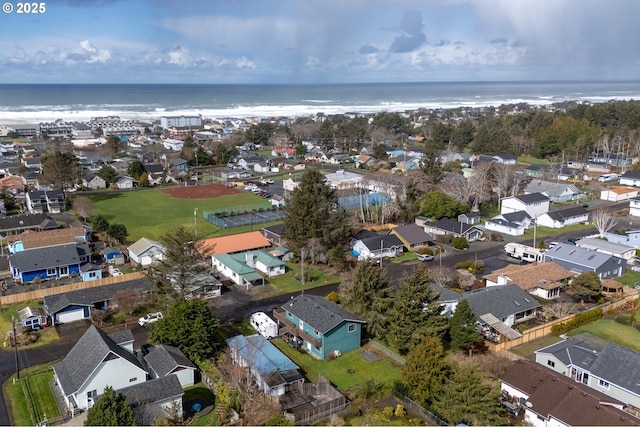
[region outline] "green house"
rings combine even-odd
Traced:
[[[279,308],[275,309],[273,313],[279,324],[279,335],[293,346],[304,348],[307,352],[320,359],[336,356],[360,347],[362,327],[365,321],[325,298],[318,296],[301,294]]]

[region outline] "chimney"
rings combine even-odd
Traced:
[[[503,274],[499,274],[497,282],[498,286],[502,286],[507,285],[507,277]]]
[[[245,255],[245,261],[246,265],[252,268],[256,267],[255,266],[254,260],[254,256],[252,252],[246,252]]]

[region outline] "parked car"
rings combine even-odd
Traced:
[[[154,323],[163,318],[163,314],[160,312],[156,312],[152,313],[149,313],[143,317],[139,318],[138,322],[140,326],[145,326],[149,324]]]
[[[421,254],[423,255],[419,255],[418,260],[422,262],[431,261],[435,258],[434,257],[433,255]]]

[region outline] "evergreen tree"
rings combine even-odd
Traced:
[[[444,177],[444,167],[440,158],[441,154],[440,148],[432,141],[425,142],[425,149],[420,164],[421,170],[431,179],[433,183],[439,183]]]
[[[58,150],[50,154],[43,156],[41,160],[42,168],[42,182],[52,185],[55,189],[64,190],[64,189],[74,187],[77,182],[79,182],[81,175],[81,166],[75,154]]]
[[[95,174],[105,180],[107,187],[115,181],[115,178],[117,174],[114,168],[108,165],[103,165],[99,171]]]
[[[118,153],[124,149],[125,145],[123,141],[117,135],[112,135],[107,138],[105,145],[106,152],[114,158],[118,156]]]
[[[125,225],[121,224],[110,224],[106,230],[106,234],[110,237],[116,240],[118,243],[123,244],[127,241],[128,232]]]
[[[96,215],[91,218],[90,223],[91,221],[93,231],[97,233],[101,233],[107,231],[109,227],[109,223],[105,217],[101,215]]]
[[[458,425],[462,423],[469,425],[504,425],[505,421],[501,415],[503,411],[500,402],[500,387],[498,383],[489,381],[477,368],[469,364],[463,364],[452,369],[450,376],[445,382],[440,393],[434,396],[433,409],[451,425]]]
[[[287,200],[285,207],[285,217],[284,221],[287,239],[291,248],[298,252],[313,238],[319,238],[325,247],[331,248],[346,242],[350,229],[346,219],[346,212],[342,209],[337,207],[338,198],[334,190],[324,183],[324,177],[318,170],[307,170],[302,176],[299,186],[295,189]]]
[[[404,367],[402,373],[403,382],[408,389],[410,397],[424,406],[430,405],[432,399],[440,393],[443,387],[450,368],[446,361],[445,356],[446,356],[441,339],[436,336],[424,336],[417,346],[410,350],[406,358]]]
[[[130,426],[135,425],[135,418],[133,410],[131,406],[126,400],[123,394],[115,392],[112,387],[107,386],[102,395],[88,412],[84,424],[86,426]]]
[[[602,285],[597,273],[593,271],[589,271],[576,276],[572,281],[570,287],[571,292],[575,295],[586,299],[589,301],[595,299],[601,295]]]
[[[387,337],[387,341],[404,355],[418,344],[424,336],[434,335],[441,337],[446,333],[448,326],[447,320],[441,313],[442,308],[437,302],[437,296],[429,287],[430,281],[425,267],[420,265],[412,274],[403,278],[393,299],[393,303],[388,312],[387,319],[389,323]]]
[[[127,169],[127,173],[133,178],[137,180],[139,179],[141,175],[146,172],[145,171],[144,164],[139,160],[133,160]]]
[[[199,299],[179,300],[170,308],[168,313],[155,324],[149,338],[151,342],[158,344],[165,344],[177,347],[191,360],[203,360],[212,355],[216,343],[220,341],[217,334],[218,320],[213,317],[204,300]]]
[[[471,309],[467,300],[463,300],[458,303],[455,312],[449,320],[449,332],[451,339],[451,348],[455,350],[458,349],[471,349],[479,344],[483,343],[483,336],[477,330],[477,320]]]

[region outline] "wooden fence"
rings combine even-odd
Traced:
[[[496,353],[501,353],[512,348],[551,334],[552,328],[555,324],[564,323],[576,316],[572,314],[555,320],[533,328],[523,331],[521,337],[511,340],[507,340],[499,343],[495,343],[486,341],[485,342],[489,350]],[[604,303],[592,308],[602,308],[603,312],[605,313],[610,310],[614,310],[628,302],[634,300],[638,297],[637,293],[634,293],[618,300],[617,300]]]
[[[79,282],[68,284],[60,285],[42,289],[37,289],[0,297],[0,306],[10,304],[19,303],[25,301],[41,299],[46,296],[64,293],[77,290],[98,287],[133,280],[144,278],[145,274],[142,272],[132,272],[134,273],[125,274],[118,276],[111,276],[106,278],[85,282]]]

